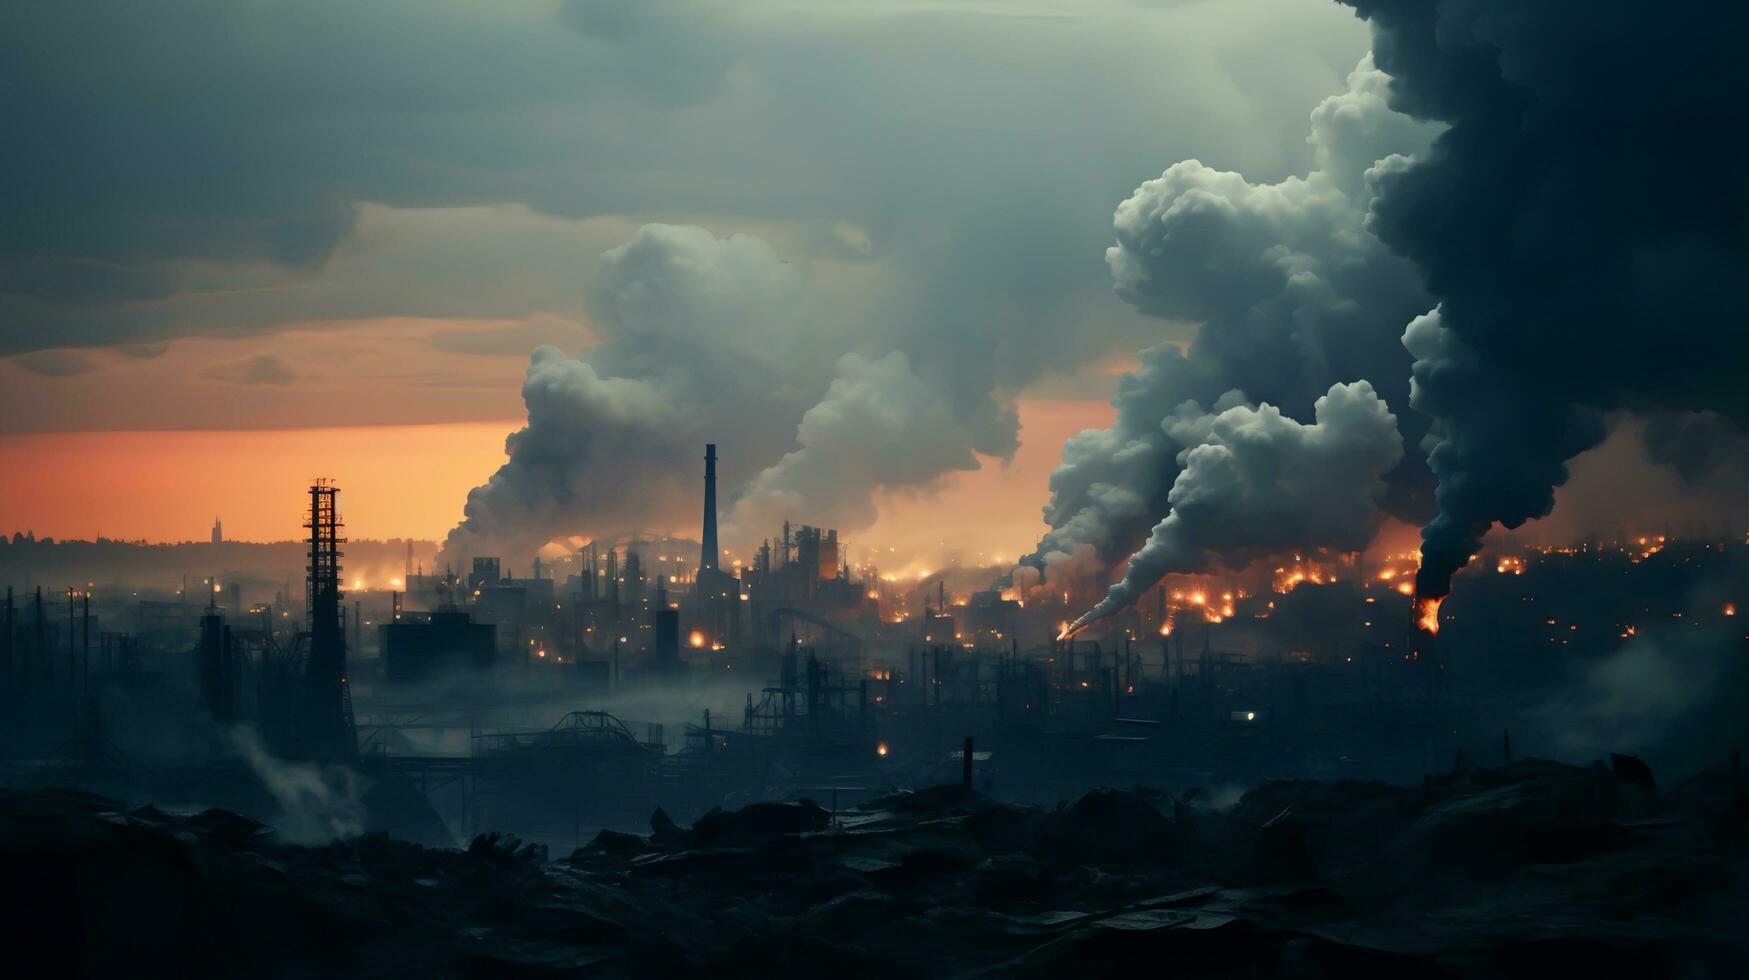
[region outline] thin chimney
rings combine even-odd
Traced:
[[[717,570],[719,553],[717,526],[716,481],[716,445],[707,443],[705,459],[705,485],[701,547],[700,573]]]

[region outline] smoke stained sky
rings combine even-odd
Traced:
[[[1417,591],[1439,597],[1492,524],[1513,527],[1549,513],[1570,459],[1604,440],[1606,412],[1708,413],[1723,424],[1749,421],[1742,376],[1749,359],[1749,337],[1740,327],[1749,299],[1749,241],[1744,222],[1749,210],[1749,141],[1742,126],[1749,78],[1735,40],[1749,30],[1744,8],[1688,2],[1579,6],[1487,0],[1436,5],[1414,0],[1351,0],[1373,29],[1376,62],[1391,75],[1390,104],[1395,110],[1448,124],[1424,157],[1381,173],[1368,221],[1373,232],[1423,270],[1440,308],[1414,321],[1403,340],[1415,359],[1413,405],[1437,422],[1428,463],[1438,479],[1439,514],[1425,529]],[[1684,202],[1667,185],[1681,174],[1708,184],[1705,202]],[[1646,430],[1660,454],[1672,429]]]
[[[634,391],[654,453],[602,481],[653,504],[611,518],[684,530],[695,520],[696,442],[725,443],[725,520],[759,525],[780,513],[926,544],[930,509],[982,486],[991,504],[956,524],[969,552],[1016,552],[1032,544],[1047,491],[1033,454],[1061,455],[1062,436],[1108,425],[1116,375],[1142,350],[1192,341],[1197,321],[1338,311],[1379,290],[1330,271],[1353,267],[1366,166],[1382,152],[1415,152],[1428,133],[1378,121],[1379,86],[1349,76],[1370,45],[1369,28],[1337,3],[1273,0],[1186,3],[1020,0],[978,3],[554,0],[218,5],[182,0],[112,5],[74,1],[8,4],[0,37],[0,121],[28,149],[5,160],[0,246],[0,448],[16,464],[0,486],[0,528],[35,525],[46,533],[199,537],[205,528],[138,520],[122,488],[169,485],[169,457],[228,476],[226,461],[272,457],[292,481],[389,458],[417,458],[434,477],[401,487],[356,534],[440,536],[503,457],[502,437],[521,424],[531,351],[554,370],[584,366],[615,390]],[[1288,303],[1254,304],[1242,289],[1187,299],[1168,268],[1107,269],[1114,208],[1175,161],[1201,161],[1178,185],[1248,182],[1235,197],[1260,201],[1317,171],[1349,202],[1328,242],[1292,235]],[[604,490],[526,510],[497,505],[499,541],[582,530]],[[1245,383],[1248,398],[1282,404],[1301,422],[1327,384],[1381,373],[1364,357],[1336,372]],[[1367,378],[1393,404],[1410,450],[1427,422],[1396,404],[1405,376]],[[272,495],[213,480],[221,514]],[[284,537],[267,513],[235,522],[244,536]],[[1424,298],[1409,283],[1368,332]],[[732,255],[717,278],[687,279],[713,251]],[[1410,355],[1386,344],[1377,359],[1390,373]],[[594,472],[586,454],[546,473]],[[122,452],[99,470],[77,450]],[[1326,297],[1294,292],[1319,279],[1338,284]],[[1409,72],[1415,52],[1399,44],[1394,64]],[[1710,443],[1685,425],[1684,448]],[[302,440],[318,427],[351,435]]]
[[[340,479],[349,532],[357,537],[440,539],[457,522],[466,492],[504,460],[503,436],[520,422],[509,419],[420,426],[355,426],[325,429],[92,432],[57,435],[0,435],[0,514],[41,536],[204,540],[216,515],[223,519],[227,537],[243,540],[284,540],[296,537],[312,460],[322,460],[321,474]],[[957,475],[926,500],[905,492],[877,495],[875,525],[847,542],[860,561],[865,548],[893,548],[878,559],[886,568],[931,567],[953,556],[970,563],[1015,556],[1017,547],[1041,534],[1038,499],[1064,439],[1078,430],[1109,424],[1112,408],[1102,400],[1022,399],[1018,404],[1022,427],[1021,446],[1012,461]],[[259,487],[247,496],[234,492],[244,474]],[[674,529],[693,534],[690,522]]]
[[[565,2],[214,5],[175,1],[151,4],[23,3],[7,7],[0,77],[10,93],[2,121],[32,149],[9,158],[0,247],[0,431],[235,430],[478,422],[518,417],[529,352],[546,343],[570,356],[614,339],[601,259],[653,223],[758,239],[824,306],[796,336],[824,336],[819,351],[795,364],[781,407],[747,421],[772,428],[773,445],[731,456],[746,482],[802,446],[801,416],[833,389],[863,420],[816,412],[810,450],[760,482],[771,492],[831,495],[812,519],[865,523],[905,498],[922,507],[944,474],[1011,454],[1020,441],[1015,401],[1092,375],[1098,384],[1065,392],[1076,401],[1109,398],[1111,375],[1082,368],[1192,329],[1145,319],[1113,296],[1101,261],[1112,206],[1162,160],[1190,155],[1265,176],[1304,169],[1303,117],[1365,50],[1365,30],[1346,10],[1288,0],[1176,5],[1020,0],[993,3]],[[938,401],[908,423],[953,435],[892,486],[821,486],[820,474],[840,472],[826,438],[878,431],[865,424],[898,391],[927,391]],[[730,392],[693,412],[729,421],[744,406]],[[613,370],[672,395],[631,357]],[[689,486],[695,448],[677,461]]]

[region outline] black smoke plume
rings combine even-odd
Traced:
[[[1403,341],[1415,357],[1413,406],[1435,419],[1430,464],[1438,482],[1438,516],[1425,527],[1418,591],[1440,597],[1494,522],[1511,528],[1549,512],[1569,459],[1603,439],[1605,410],[1714,412],[1739,424],[1749,417],[1749,332],[1741,328],[1749,301],[1749,127],[1744,124],[1749,65],[1739,50],[1749,31],[1749,10],[1739,4],[1679,3],[1529,4],[1508,0],[1347,0],[1372,26],[1376,64],[1390,76],[1389,105],[1401,113],[1447,125],[1426,154],[1380,169],[1368,228],[1420,268],[1439,308],[1411,325]]]

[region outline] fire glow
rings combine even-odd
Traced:
[[[1415,599],[1416,622],[1417,626],[1431,635],[1437,635],[1439,628],[1439,609],[1445,597],[1425,597]]]

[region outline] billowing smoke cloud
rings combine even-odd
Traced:
[[[855,353],[845,354],[823,399],[803,414],[796,435],[800,445],[739,490],[726,526],[746,537],[799,513],[836,527],[863,527],[875,521],[874,503],[866,492],[845,493],[843,489],[925,485],[950,471],[976,469],[979,465],[971,450],[975,436],[912,370],[907,356],[897,350],[875,361]]]
[[[690,445],[676,438],[692,431],[689,418],[660,386],[641,379],[603,378],[592,365],[545,346],[536,350],[522,391],[529,415],[526,426],[506,439],[507,460],[487,483],[469,492],[463,522],[450,532],[443,550],[459,557],[484,553],[525,554],[543,545],[561,526],[584,534],[639,523],[647,517],[677,503],[679,467],[670,466],[638,476],[639,493],[625,493],[626,474],[661,457],[677,461]]]
[[[1414,406],[1436,418],[1430,464],[1438,480],[1438,517],[1425,528],[1419,591],[1440,597],[1492,523],[1514,527],[1549,510],[1570,458],[1603,439],[1602,411],[1712,411],[1738,423],[1749,417],[1749,389],[1742,384],[1749,334],[1738,327],[1749,304],[1749,239],[1742,224],[1749,211],[1749,137],[1740,123],[1749,70],[1736,48],[1749,29],[1749,10],[1709,4],[1528,5],[1502,0],[1433,4],[1417,0],[1347,0],[1371,23],[1377,64],[1391,76],[1390,103],[1395,110],[1449,125],[1425,155],[1379,169],[1369,228],[1421,268],[1440,309],[1412,325],[1403,341],[1414,356]]]
[[[486,483],[469,494],[463,522],[449,534],[445,552],[526,554],[557,535],[610,533],[668,518],[694,499],[703,442],[723,442],[725,478],[746,470],[748,458],[779,456],[800,413],[820,395],[805,380],[829,365],[810,326],[809,296],[798,270],[784,263],[763,240],[742,234],[721,239],[697,227],[647,225],[628,243],[603,255],[591,299],[605,335],[603,343],[574,358],[545,345],[534,352],[523,388],[528,424],[507,439],[508,460]]]
[[[1406,405],[1409,358],[1396,341],[1404,322],[1432,305],[1412,264],[1392,254],[1364,227],[1373,173],[1424,149],[1435,130],[1385,106],[1386,78],[1368,58],[1349,75],[1347,92],[1325,99],[1311,115],[1316,170],[1272,184],[1253,184],[1239,174],[1214,170],[1194,160],[1177,164],[1139,188],[1115,213],[1116,244],[1106,252],[1119,295],[1147,313],[1202,325],[1187,351],[1167,344],[1140,353],[1141,367],[1123,378],[1114,402],[1118,417],[1109,429],[1084,431],[1066,443],[1061,467],[1053,474],[1045,518],[1051,529],[1028,562],[1049,570],[1089,551],[1110,563],[1134,548],[1171,505],[1168,498],[1189,445],[1176,436],[1169,416],[1186,400],[1207,405],[1236,388],[1294,418],[1304,419],[1334,382],[1368,378],[1388,405]],[[1386,504],[1392,513],[1418,522],[1427,516],[1429,478],[1420,454],[1410,454],[1390,474]],[[1404,417],[1406,434],[1413,444],[1424,434],[1422,421]]]
[[[1124,579],[1113,585],[1104,599],[1071,626],[1071,632],[1129,606],[1167,573],[1194,571],[1291,547],[1355,551],[1364,548],[1378,531],[1387,475],[1404,455],[1395,417],[1368,382],[1335,385],[1314,404],[1315,423],[1301,424],[1270,405],[1237,404],[1209,414],[1194,402],[1183,405],[1162,424],[1174,443],[1191,447],[1178,453],[1179,472],[1167,497],[1171,512],[1154,527],[1145,546],[1130,558]]]
[[[465,518],[445,542],[446,553],[525,555],[558,535],[604,535],[641,526],[659,532],[696,519],[703,443],[719,443],[722,481],[737,504],[724,528],[727,540],[752,540],[762,526],[799,512],[852,529],[873,521],[871,494],[881,487],[925,485],[949,470],[976,468],[981,433],[946,401],[944,387],[919,380],[905,352],[859,350],[882,339],[835,309],[830,290],[783,261],[765,241],[745,234],[722,238],[697,227],[649,225],[603,257],[591,299],[604,333],[603,343],[571,357],[549,346],[536,349],[522,389],[529,422],[507,440],[508,461],[467,499]]]

